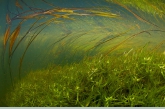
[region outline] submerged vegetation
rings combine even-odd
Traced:
[[[19,76],[20,78],[22,64],[26,53],[28,49],[31,44],[42,31],[49,25],[54,22],[59,21],[63,22],[63,20],[74,20],[74,17],[77,16],[97,16],[113,18],[119,17],[119,15],[113,13],[96,10],[89,9],[83,8],[62,8],[56,7],[48,9],[37,9],[28,5],[22,0],[21,1],[27,9],[28,6],[29,10],[28,11],[24,11],[20,13],[16,14],[11,18],[10,19],[9,13],[14,14],[7,10],[10,12],[6,14],[6,22],[8,25],[6,31],[4,35],[3,44],[4,48],[3,53],[3,57],[2,64],[4,65],[5,63],[6,60],[10,60],[6,63],[8,64],[10,76],[12,82],[12,72],[11,68],[12,58],[15,52],[24,40],[25,38],[29,36],[30,38],[19,60]],[[33,19],[34,19],[34,21],[30,27],[26,30],[24,29],[25,34],[19,39],[18,38],[22,25],[27,21]],[[15,20],[16,20],[20,21],[18,25],[16,27],[12,32],[10,32],[12,24]],[[18,0],[16,0],[15,5],[18,11],[18,9],[19,9],[23,10],[23,6],[21,6]],[[49,19],[43,22],[40,21],[46,18],[45,17],[45,16],[49,16]],[[44,2],[49,5],[51,6],[52,5],[44,0],[41,2]],[[58,41],[60,41],[66,38],[69,35],[65,35],[67,36]],[[9,54],[8,52],[6,53],[7,50],[5,49],[9,49]],[[10,43],[9,44],[9,45],[6,44]],[[40,22],[42,23],[37,23]],[[18,40],[17,42],[15,41]],[[3,67],[4,68],[5,66],[3,66]],[[15,47],[14,45],[15,43]]]
[[[165,4],[163,0],[105,0],[109,2],[115,2],[113,3],[119,2],[124,5],[135,8],[138,10],[143,11],[143,12],[151,14],[155,16],[156,15],[160,16],[158,17],[163,17],[164,19],[165,15]]]
[[[105,57],[101,55],[93,57],[86,57],[84,60],[77,64],[66,65],[62,66],[54,65],[50,65],[45,69],[34,71],[32,71],[25,77],[19,82],[15,84],[15,88],[7,95],[6,100],[6,105],[11,106],[86,106],[148,106],[165,106],[165,101],[164,103],[165,95],[165,58],[164,54],[156,53],[148,51],[144,49],[138,49],[136,50],[131,50],[118,57],[114,56],[109,56]]]
[[[162,0],[106,0],[98,1],[91,5],[88,4],[80,6],[78,5],[81,0],[76,0],[75,4],[65,6],[56,4],[57,1],[46,0],[36,1],[31,4],[24,0],[15,0],[15,2],[11,1],[7,6],[6,21],[6,27],[3,37],[2,46],[1,63],[2,71],[6,78],[10,78],[9,82],[11,85],[10,92],[6,93],[6,99],[1,101],[7,106],[165,106],[165,93],[163,84],[165,83],[165,66],[164,45],[165,42],[164,37],[165,27],[164,29],[165,19],[165,2]],[[35,6],[35,2],[39,5]],[[145,48],[147,45],[148,49]]]

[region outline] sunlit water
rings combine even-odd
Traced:
[[[53,64],[63,65],[81,61],[85,55],[92,56],[96,54],[101,54],[106,52],[110,50],[114,46],[127,38],[132,35],[140,32],[146,30],[155,29],[159,29],[154,26],[141,21],[138,19],[125,9],[115,4],[104,1],[100,2],[100,0],[55,0],[50,0],[48,1],[56,5],[54,6],[65,8],[89,8],[93,9],[102,10],[106,7],[105,11],[114,13],[119,15],[119,18],[112,18],[100,16],[71,16],[72,19],[68,19],[58,20],[53,22],[44,29],[35,39],[30,45],[25,55],[22,66],[21,71],[21,76],[26,75],[29,71],[46,68],[48,65]],[[120,55],[126,51],[140,47],[141,47],[148,43],[151,48],[155,46],[161,42],[164,38],[164,33],[157,31],[151,31],[150,34],[146,33],[142,33],[127,41],[120,46],[114,51],[112,53]],[[17,13],[22,12],[29,9],[27,7],[23,10],[17,11],[14,1],[10,0],[0,0],[1,13],[0,20],[1,20],[0,31],[0,36],[1,45],[0,50],[2,53],[3,47],[3,37],[7,26],[5,18],[7,13],[9,13],[10,17],[15,16],[11,13]],[[12,59],[11,64],[12,77],[14,81],[18,79],[19,62],[22,55],[27,46],[30,39],[33,35],[35,31],[38,31],[42,28],[40,27],[28,34],[18,47],[13,55]],[[2,68],[3,65],[1,65],[0,70],[0,95],[3,96],[11,84],[9,72],[7,55],[4,56],[6,60],[4,64],[4,71]],[[153,23],[160,26],[163,29],[165,29],[165,23],[164,19],[148,14],[144,12],[138,11],[132,8],[135,12],[148,20]],[[36,20],[37,19],[29,19],[22,24],[20,33],[16,42],[16,43],[22,38],[27,31]],[[54,8],[49,5],[43,2],[39,1],[34,1],[24,0],[30,6],[43,9],[44,10]],[[12,22],[12,30],[16,27],[20,21],[17,19]],[[120,36],[112,41],[108,41],[105,43],[98,45],[101,43],[112,37],[119,36]],[[48,20],[53,17],[47,16],[37,23],[37,24]],[[160,50],[163,54],[164,48],[163,44]],[[10,12],[8,12],[7,7],[9,7]],[[121,37],[119,34],[122,34]],[[8,52],[8,49],[5,51]]]

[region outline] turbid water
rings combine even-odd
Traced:
[[[41,1],[25,0],[16,0],[16,2],[11,0],[0,0],[1,14],[0,19],[1,24],[0,31],[0,44],[1,42],[0,50],[1,54],[0,79],[0,94],[2,98],[5,94],[11,87],[16,81],[19,81],[18,77],[23,77],[31,71],[45,68],[51,64],[60,65],[62,66],[67,64],[76,63],[80,62],[85,56],[93,56],[97,54],[102,54],[107,55],[111,54],[120,55],[125,52],[140,47],[147,45],[151,50],[155,47],[159,47],[159,52],[164,52],[164,46],[162,41],[164,40],[165,24],[165,16],[163,5],[164,3],[160,1],[150,2],[150,3],[146,0],[149,5],[149,9],[141,7],[135,3],[129,4],[115,0],[110,1],[108,0],[74,0],[70,1],[66,0],[45,0]],[[5,31],[10,27],[9,39],[6,42],[6,47],[4,50],[4,39]],[[20,31],[16,28],[20,26]],[[158,6],[161,8],[154,8]],[[14,43],[12,46],[12,40]],[[23,20],[22,24],[20,22]]]

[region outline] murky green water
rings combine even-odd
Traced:
[[[148,43],[149,48],[153,48],[164,40],[165,22],[165,16],[164,12],[161,13],[158,8],[151,8],[157,5],[150,4],[150,11],[143,11],[146,9],[137,9],[138,5],[130,5],[124,4],[124,6],[118,3],[114,2],[110,2],[107,0],[71,0],[73,1],[65,0],[48,0],[46,1],[18,0],[17,7],[15,1],[9,0],[1,0],[0,6],[2,10],[0,20],[1,20],[0,31],[0,42],[1,44],[0,49],[2,60],[0,70],[0,92],[1,98],[11,85],[11,76],[14,83],[17,79],[18,81],[19,76],[23,77],[29,72],[33,70],[42,69],[46,67],[51,64],[59,65],[63,65],[81,61],[85,56],[92,56],[98,54],[107,54],[105,55],[113,54],[122,55],[122,53],[131,49],[135,49],[143,46]],[[21,24],[20,31],[18,35],[14,41],[13,46],[11,43],[12,31],[14,35],[15,30],[18,26],[21,20],[25,20]],[[4,44],[3,40],[5,32],[10,26],[10,32],[9,39],[6,43],[6,47],[4,50]],[[164,51],[164,45],[162,44],[159,51],[163,53]],[[6,23],[6,15],[9,15],[10,22]],[[164,3],[160,1],[156,1],[158,6]],[[10,50],[11,46],[14,47]],[[51,12],[52,9],[56,9]],[[154,9],[155,13],[153,14]]]

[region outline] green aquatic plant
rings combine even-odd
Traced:
[[[164,14],[165,8],[164,9],[165,3],[161,0],[152,1],[148,0],[122,0],[118,1],[120,0],[106,0],[107,2],[111,2],[116,4],[120,6],[128,11],[139,20],[146,23],[151,25],[157,28],[158,28],[162,29],[163,28],[159,26],[161,25],[157,25],[156,23],[158,20],[158,16],[159,18],[159,20],[163,20],[164,23],[165,12]],[[156,21],[150,20],[145,16],[146,12],[149,16],[150,15],[154,16],[155,20]],[[141,13],[138,13],[139,12]]]
[[[25,77],[21,81],[17,83],[12,91],[7,94],[6,99],[6,105],[11,106],[64,106],[79,106],[88,107],[93,106],[97,107],[102,106],[106,107],[117,106],[165,106],[164,99],[165,89],[164,85],[165,81],[164,74],[165,71],[164,66],[165,62],[165,58],[163,54],[150,52],[146,48],[142,47],[141,49],[132,50],[127,52],[127,55],[124,54],[117,57],[112,55],[113,56],[106,56],[100,55],[92,57],[86,57],[82,62],[75,64],[60,66],[51,64],[47,68],[42,70],[32,71]]]
[[[138,10],[140,10],[147,13],[154,15],[158,15],[159,17],[164,18],[165,13],[164,13],[165,11],[165,7],[164,9],[165,5],[165,2],[164,4],[163,0],[105,0],[108,2],[112,2],[116,3],[116,1],[127,6],[135,8]]]
[[[10,67],[9,71],[6,69],[10,74],[12,80],[12,74],[11,63],[14,62],[14,53],[18,55],[18,60],[16,57],[15,59],[18,63],[18,76],[21,78],[24,74],[20,72],[24,70],[22,66],[29,48],[39,35],[46,30],[48,25],[50,24],[54,26],[58,24],[64,23],[64,27],[60,25],[59,27],[65,30],[64,34],[60,34],[58,38],[54,38],[53,42],[44,44],[39,41],[40,45],[43,44],[42,49],[47,45],[51,45],[51,50],[46,53],[42,52],[42,53],[47,55],[43,57],[46,61],[46,57],[53,56],[53,63],[45,69],[30,72],[29,74],[13,85],[13,89],[6,96],[6,105],[11,106],[87,106],[161,106],[165,106],[164,101],[164,79],[165,75],[164,70],[164,55],[158,53],[145,51],[144,49],[135,50],[132,44],[130,50],[123,52],[121,51],[129,48],[120,50],[119,47],[137,36],[143,36],[143,33],[147,33],[147,36],[152,36],[151,32],[165,32],[165,31],[156,29],[143,29],[143,25],[140,25],[138,20],[145,22],[156,27],[160,27],[157,24],[147,20],[134,12],[133,7],[140,7],[137,9],[143,10],[140,6],[146,5],[145,3],[142,5],[128,5],[130,1],[110,0],[114,3],[124,8],[131,13],[137,18],[137,22],[130,23],[133,19],[123,18],[118,14],[110,12],[108,8],[63,8],[55,7],[53,4],[43,0],[42,1],[52,7],[48,9],[34,8],[28,5],[22,0],[16,0],[16,7],[20,12],[11,18],[9,15],[13,13],[9,11],[6,17],[7,27],[4,36],[4,43],[3,62],[9,60],[8,64],[5,68],[6,63],[2,65],[4,69]],[[80,31],[75,31],[73,30],[83,24],[90,24],[84,27],[85,29]],[[157,50],[165,42],[163,41],[152,50]],[[76,26],[74,24],[69,26],[67,24],[67,20],[75,22]],[[120,54],[116,56],[111,52],[119,50]],[[14,29],[13,22],[18,21],[18,26]],[[86,56],[85,51],[91,53],[84,60],[83,57]],[[108,22],[109,18],[121,18],[116,20],[109,19],[113,21]],[[33,21],[27,27],[26,24],[29,21]],[[50,33],[54,36],[58,30],[56,27],[57,31]],[[23,50],[17,54],[19,47]],[[90,30],[86,29],[88,26],[93,28]],[[21,10],[25,7],[30,10]],[[4,51],[9,48],[9,53]],[[99,26],[94,28],[95,23]],[[49,36],[43,34],[44,38]],[[8,40],[11,38],[11,45]],[[83,17],[85,19],[79,19],[79,17]],[[25,39],[29,39],[26,44]],[[24,48],[20,45],[25,44]],[[67,27],[72,29],[68,31]],[[100,17],[104,18],[99,21]],[[155,5],[157,4],[153,1],[152,1]],[[77,21],[82,20],[80,23]],[[52,40],[52,37],[48,38]]]
[[[22,1],[16,0],[15,2],[15,6],[17,10],[18,13],[14,14],[15,15],[11,17],[12,12],[8,9],[8,13],[6,14],[6,18],[7,26],[6,31],[4,35],[4,41],[3,39],[4,44],[3,57],[2,61],[3,69],[5,69],[5,65],[9,67],[9,71],[3,71],[6,72],[10,72],[11,77],[12,79],[12,70],[11,68],[12,58],[15,53],[16,49],[17,51],[19,46],[20,47],[22,43],[24,43],[25,39],[30,36],[31,37],[29,42],[26,46],[19,60],[19,78],[21,74],[21,69],[23,61],[23,60],[28,49],[31,44],[36,38],[45,28],[48,24],[52,24],[53,22],[60,21],[62,22],[66,20],[75,20],[75,16],[96,16],[112,18],[117,18],[120,16],[118,15],[110,12],[106,12],[102,10],[101,11],[92,9],[82,8],[60,8],[55,7],[48,9],[35,8],[28,5],[25,1],[21,0]],[[26,30],[27,29],[21,30],[23,29],[20,29],[25,27],[25,23],[26,23],[30,20],[34,22],[29,26],[30,27]],[[14,28],[13,23],[13,22],[18,21],[18,26]],[[52,4],[44,0],[43,1],[42,3],[51,5]],[[68,35],[67,36],[55,42],[54,44],[61,41],[67,37]],[[9,60],[8,65],[4,64],[6,60]],[[5,52],[7,48],[8,50],[9,48],[9,53]],[[27,10],[23,10],[26,6]],[[46,18],[45,17],[45,16],[49,16],[48,19]],[[23,34],[24,35],[19,35],[19,33]],[[10,42],[7,40],[10,39]],[[6,56],[8,53],[8,57]],[[11,30],[11,34],[10,32]]]
[[[86,51],[88,51],[103,44],[107,42],[113,41],[115,39],[121,36],[122,36],[128,32],[134,29],[136,27],[131,27],[131,28],[123,32],[116,35],[115,36],[104,41],[101,41],[97,44],[91,48]]]

